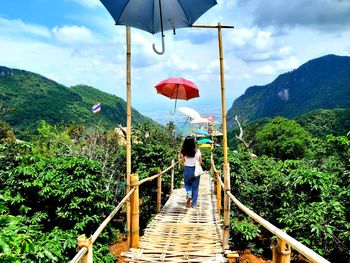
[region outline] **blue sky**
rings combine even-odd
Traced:
[[[125,27],[115,26],[114,21],[98,0],[27,0],[2,1],[0,8],[0,65],[28,70],[41,74],[65,85],[86,84],[116,95],[125,99]],[[350,0],[344,0],[268,0],[222,0],[198,20],[198,24],[223,24],[234,25],[236,29],[223,31],[227,104],[228,109],[234,100],[250,86],[268,84],[280,74],[294,69],[311,59],[327,54],[350,55]],[[166,33],[166,52],[162,57],[152,51],[152,43],[160,44],[159,34],[154,35],[133,28],[132,33],[132,106],[156,119],[168,116],[174,105],[173,101],[156,94],[154,85],[163,79],[173,76],[185,77],[195,82],[200,89],[200,99],[179,102],[179,106],[193,107],[203,115],[220,112],[220,91],[217,35],[215,30],[205,29],[180,29],[174,37],[170,31]]]

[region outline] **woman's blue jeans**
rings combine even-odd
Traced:
[[[184,181],[186,193],[186,198],[191,197],[192,199],[191,207],[192,205],[192,207],[197,205],[198,194],[199,188],[200,176],[197,177],[194,175],[195,167],[184,166]]]

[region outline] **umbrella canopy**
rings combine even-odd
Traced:
[[[202,139],[196,142],[199,144],[212,143],[213,141],[207,138],[203,138],[205,139]]]
[[[213,146],[210,144],[203,144],[198,147],[200,148],[210,148]]]
[[[100,0],[111,15],[117,25],[125,25],[140,29],[154,34],[162,31],[161,24],[163,24],[163,30],[173,30],[178,28],[191,27],[196,20],[209,9],[217,4],[216,0],[135,0]],[[162,12],[161,17],[160,16],[160,11]]]
[[[201,117],[196,119],[195,119],[190,122],[192,124],[203,124],[210,123],[210,121],[206,118]]]
[[[200,114],[195,110],[191,108],[187,107],[181,107],[177,109],[179,110],[179,111],[189,117],[193,119],[197,119],[200,118]]]
[[[219,131],[215,130],[216,131],[213,131],[211,135],[214,136],[223,136],[223,133]]]
[[[157,51],[153,43],[153,48],[156,53],[160,55],[164,53],[164,36],[163,31],[173,29],[174,35],[177,28],[191,27],[194,22],[203,14],[212,7],[217,4],[216,0],[100,0],[111,15],[117,25],[124,25],[140,29],[154,34],[158,32],[162,32],[162,51]]]
[[[161,94],[172,99],[177,99],[188,100],[197,97],[199,97],[199,90],[196,85],[192,82],[183,78],[169,78],[167,79],[162,81],[155,86],[156,89],[158,94]]]
[[[208,119],[208,121],[213,122],[214,122],[214,116],[206,116],[202,118]]]
[[[198,129],[193,132],[196,134],[197,134],[209,136],[209,133],[206,131],[199,129]]]

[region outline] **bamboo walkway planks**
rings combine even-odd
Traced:
[[[124,254],[125,261],[132,262],[226,262],[222,245],[222,235],[221,222],[217,214],[216,200],[213,191],[213,186],[209,174],[201,175],[197,208],[185,208],[185,188],[175,190],[163,208],[146,228],[144,235],[140,241],[140,245],[138,249],[132,249]]]

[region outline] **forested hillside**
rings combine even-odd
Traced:
[[[316,109],[350,108],[350,57],[332,55],[328,55],[310,61],[304,64],[297,69],[279,76],[270,84],[263,86],[254,86],[247,89],[245,93],[234,101],[233,105],[229,110],[227,114],[231,127],[233,123],[233,116],[238,115],[241,119],[248,120],[253,120],[267,117],[282,116],[290,118],[296,117]]]
[[[125,101],[118,97],[101,91],[92,87],[81,85],[69,88],[42,76],[28,71],[0,67],[0,118],[12,126],[17,137],[20,138],[25,138],[33,134],[38,126],[39,121],[44,120],[51,124],[75,124],[104,129],[114,128],[119,124],[126,125],[126,105]],[[152,121],[133,109],[133,124]],[[103,109],[100,113],[93,115],[91,110],[91,106],[100,101]]]

